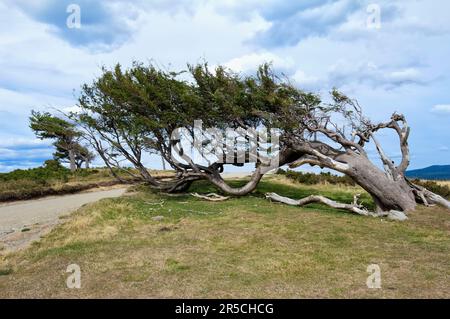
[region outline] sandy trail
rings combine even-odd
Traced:
[[[119,197],[125,193],[127,187],[123,187],[114,189],[88,192],[62,196],[55,196],[32,200],[16,202],[12,203],[0,204],[0,244],[4,251],[14,250],[25,246],[31,241],[38,239],[43,234],[60,222],[60,217],[68,214],[86,204],[94,202],[104,198]]]

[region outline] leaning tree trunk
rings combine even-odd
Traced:
[[[77,168],[76,163],[75,153],[73,149],[69,149],[68,151],[69,155],[70,167],[71,172],[75,172]]]
[[[349,167],[347,174],[351,178],[371,195],[378,211],[388,211],[392,210],[409,211],[414,210],[416,206],[416,200],[413,190],[403,175],[397,176],[396,180],[392,179],[389,175],[377,167],[369,160],[365,157],[357,154],[347,157],[346,161]]]
[[[319,196],[314,196],[297,201],[293,201],[278,195],[270,193],[265,195],[270,199],[292,205],[302,206],[312,201],[317,201],[332,207],[339,207],[345,209],[364,215],[381,216],[387,215],[388,216],[394,215],[397,220],[401,212],[406,213],[415,209],[418,202],[426,205],[435,204],[450,208],[450,202],[444,198],[424,188],[414,184],[404,177],[405,165],[395,167],[392,162],[388,170],[382,170],[372,163],[365,152],[356,152],[352,150],[342,151],[338,151],[320,142],[315,141],[294,146],[301,156],[296,160],[289,164],[290,168],[298,167],[302,165],[307,164],[325,167],[338,171],[352,178],[355,182],[369,193],[373,199],[376,209],[373,214],[356,201],[350,205],[344,205]],[[402,220],[407,216],[401,216]]]

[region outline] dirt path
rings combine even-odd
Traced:
[[[103,198],[118,197],[125,193],[127,187],[121,187],[113,189],[97,191],[93,191],[71,195],[47,197],[35,200],[24,201],[4,204],[0,204],[0,249],[4,252],[18,249],[24,247],[32,241],[37,239],[51,229],[60,222],[60,217],[68,214],[88,203],[95,202]]]

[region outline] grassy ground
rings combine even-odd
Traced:
[[[307,187],[289,182],[278,176],[265,179],[252,196],[214,203],[204,201],[188,196],[173,197],[144,191],[121,198],[106,200],[84,207],[43,239],[24,251],[0,257],[0,297],[185,297],[274,298],[333,297],[380,298],[403,297],[450,298],[450,220],[448,212],[438,208],[421,208],[412,214],[407,222],[392,222],[378,218],[360,217],[318,205],[311,205],[301,208],[268,202],[263,196],[265,192],[274,191],[280,194],[297,198],[320,192],[339,200],[351,201],[353,193],[361,191],[353,187],[323,186]],[[66,267],[74,262],[81,267],[82,288],[71,290],[66,287]],[[377,264],[381,267],[382,289],[368,289],[366,284],[368,264]],[[193,191],[206,192],[211,189],[199,182]],[[156,216],[165,216],[162,221],[152,220]],[[366,193],[362,199],[369,203]]]
[[[51,195],[58,195],[69,194],[97,187],[110,186],[119,183],[112,175],[108,169],[102,168],[94,169],[82,169],[74,173],[70,173],[67,169],[57,174],[48,176],[36,174],[30,174],[26,171],[13,179],[7,179],[7,174],[0,174],[0,202],[5,202],[17,200],[22,200],[36,198]],[[157,171],[152,171],[153,176],[166,176],[172,174],[171,172]],[[132,176],[124,172],[117,172],[122,179],[132,181]]]

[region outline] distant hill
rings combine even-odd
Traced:
[[[433,180],[450,180],[450,165],[434,165],[429,167],[421,169],[411,170],[407,171],[406,174],[407,177],[414,178]]]

